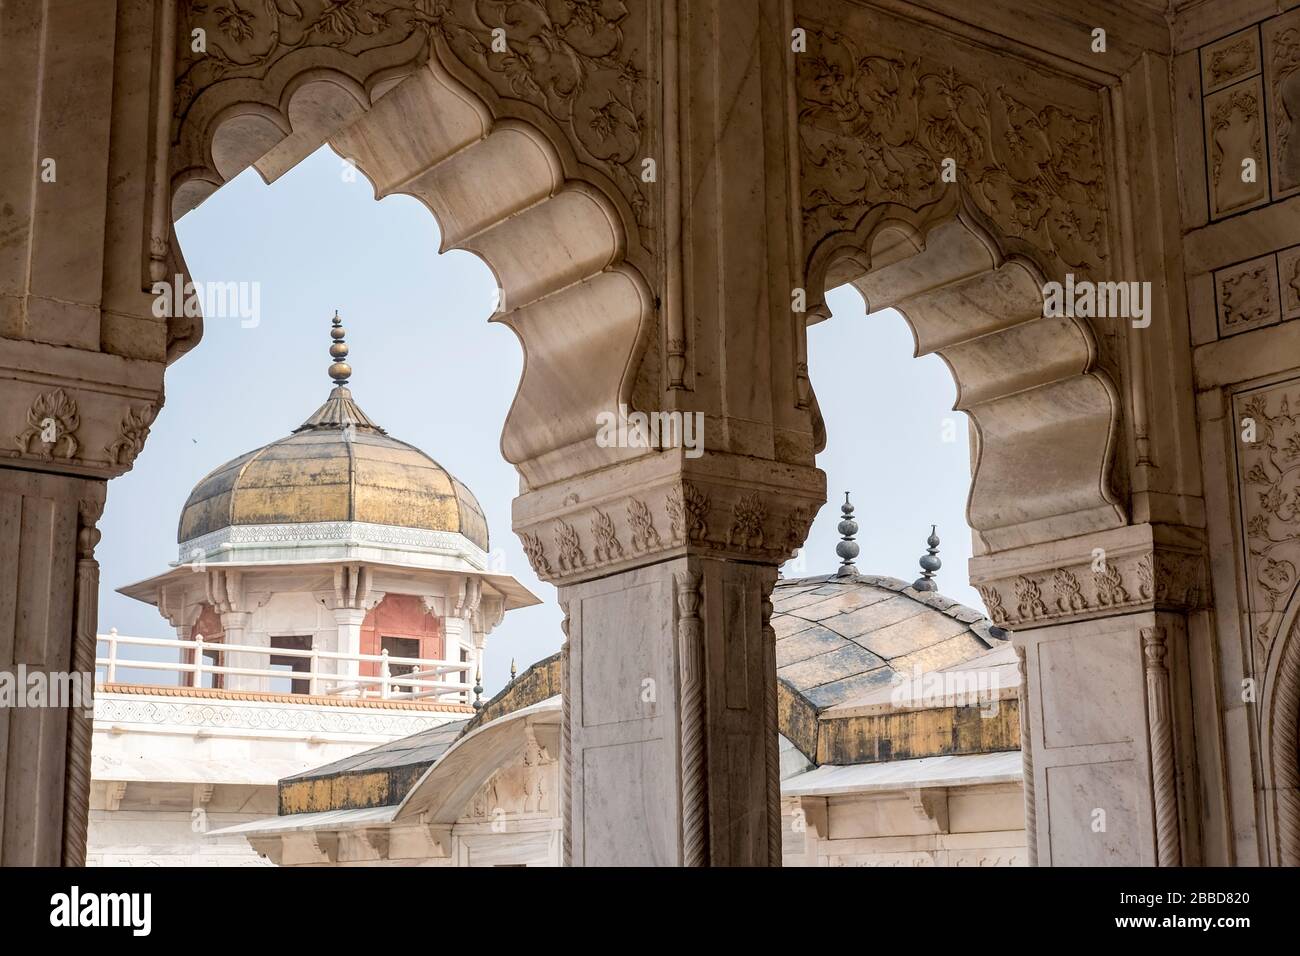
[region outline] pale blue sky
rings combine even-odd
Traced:
[[[175,636],[155,609],[115,593],[115,588],[162,572],[175,557],[178,514],[193,485],[215,466],[290,432],[327,397],[328,321],[337,307],[346,322],[354,372],[350,388],[363,409],[391,434],[423,449],[472,489],[487,513],[493,550],[501,549],[506,568],[543,599],[543,605],[510,613],[489,639],[484,681],[489,695],[504,685],[512,656],[521,668],[559,648],[561,636],[554,588],[536,580],[509,525],[518,476],[499,452],[500,431],[521,371],[521,348],[509,329],[486,322],[494,306],[495,284],[485,264],[467,252],[438,255],[439,233],[432,215],[415,199],[398,195],[376,203],[364,176],[346,182],[340,158],[323,148],[269,188],[250,169],[176,225],[188,266],[197,280],[261,282],[261,323],[245,329],[237,319],[209,319],[201,345],[167,371],[167,401],[133,470],[110,484],[103,525],[100,631],[155,637]],[[828,475],[829,500],[815,520],[801,574],[830,573],[838,563],[834,550],[843,491],[852,490],[860,528],[858,569],[912,580],[932,521],[943,539],[940,590],[956,600],[982,608],[965,577],[971,545],[964,515],[970,473],[965,415],[950,411],[955,392],[948,369],[938,357],[912,359],[913,337],[898,313],[865,316],[860,296],[843,288],[829,296],[835,317],[809,330],[809,367],[830,440],[817,463]]]

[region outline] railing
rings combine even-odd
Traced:
[[[271,690],[270,681],[306,682],[308,694],[405,700],[451,697],[467,702],[472,689],[469,679],[470,663],[391,656],[384,649],[379,655],[356,654],[204,641],[201,636],[192,640],[144,638],[119,635],[114,627],[108,634],[97,634],[98,643],[107,645],[107,656],[96,656],[96,681],[116,683],[118,669],[156,671],[189,678],[178,683],[202,688],[204,675],[236,678],[240,690]],[[224,655],[256,655],[264,657],[307,659],[308,670],[291,670],[262,667],[216,665],[203,660],[205,652]],[[122,647],[173,649],[181,652],[179,661],[166,661],[120,655]],[[363,663],[378,663],[378,676],[359,674]],[[414,667],[406,674],[394,676],[393,667]],[[322,662],[332,662],[334,670],[321,670]],[[459,680],[446,679],[449,674],[460,674]],[[189,650],[190,663],[183,660]]]

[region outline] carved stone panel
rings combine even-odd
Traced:
[[[809,3],[801,8],[797,24],[808,31],[808,50],[796,57],[801,184],[806,248],[813,250],[820,239],[836,231],[851,229],[874,208],[891,202],[915,210],[939,200],[954,185],[942,176],[945,164],[956,170],[956,182],[1007,236],[1026,241],[1068,269],[1096,270],[1107,258],[1107,200],[1102,159],[1101,120],[1094,90],[948,37],[943,51],[933,49],[933,33],[874,9],[869,15],[839,4]]]
[[[1261,60],[1258,27],[1252,26],[1247,29],[1207,45],[1200,50],[1202,77],[1202,90],[1206,95],[1259,73]]]
[[[1277,629],[1300,580],[1300,378],[1237,394],[1233,401],[1242,544],[1245,561],[1247,613],[1256,663],[1263,661],[1277,636]]]
[[[1208,166],[1210,210],[1212,218],[1218,218],[1268,202],[1268,160],[1265,148],[1263,90],[1260,78],[1254,77],[1218,91],[1206,97],[1204,103],[1204,117]],[[1247,160],[1253,161],[1253,169],[1248,167]]]
[[[1214,272],[1218,315],[1218,330],[1221,337],[1274,324],[1281,320],[1278,291],[1278,283],[1275,256],[1269,255]]]
[[[1264,82],[1268,105],[1268,129],[1272,160],[1272,188],[1274,201],[1300,191],[1300,9],[1263,23],[1264,67]]]

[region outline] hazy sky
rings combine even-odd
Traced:
[[[467,252],[438,255],[439,233],[432,215],[415,199],[397,195],[377,203],[364,176],[349,182],[340,158],[324,148],[269,187],[250,169],[180,221],[177,229],[190,271],[201,282],[260,282],[260,323],[245,328],[238,319],[209,319],[200,346],[167,370],[166,403],[132,472],[111,482],[102,525],[100,631],[152,637],[175,636],[156,609],[115,593],[117,587],[161,573],[176,556],[177,518],[194,483],[221,463],[288,434],[328,396],[328,320],[338,308],[346,324],[354,372],[350,386],[360,406],[389,433],[422,449],[472,488],[487,514],[493,551],[501,550],[506,570],[544,599],[541,606],[511,612],[488,640],[484,684],[490,696],[506,682],[512,656],[522,668],[558,649],[561,638],[554,588],[536,580],[509,525],[518,475],[499,453],[500,432],[521,372],[521,348],[511,331],[486,321],[494,306],[495,284],[485,264]],[[829,296],[834,318],[809,330],[809,365],[830,439],[817,464],[828,474],[829,500],[816,519],[800,568],[786,566],[787,577],[832,572],[839,562],[834,553],[842,492],[851,490],[860,527],[858,569],[913,580],[931,522],[942,537],[940,590],[957,601],[983,607],[965,579],[971,540],[963,517],[970,475],[965,416],[950,410],[956,392],[945,364],[935,356],[914,360],[912,335],[900,315],[888,311],[867,318],[857,292],[843,288]]]

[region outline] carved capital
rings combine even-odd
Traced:
[[[686,554],[779,564],[801,546],[818,508],[824,501],[824,475],[815,469],[772,465],[780,474],[763,476],[767,463],[713,454],[682,464],[681,458],[661,453],[554,488],[527,493],[516,501],[515,526],[533,570],[545,581],[570,583]]]
[[[1018,552],[976,558],[971,561],[972,583],[978,588],[994,625],[1013,629],[1105,617],[1142,610],[1191,610],[1205,606],[1209,598],[1208,561],[1203,545],[1193,534],[1169,541],[1152,539],[1150,526],[1135,526],[1068,542],[1069,547],[1058,545],[1023,549]]]

